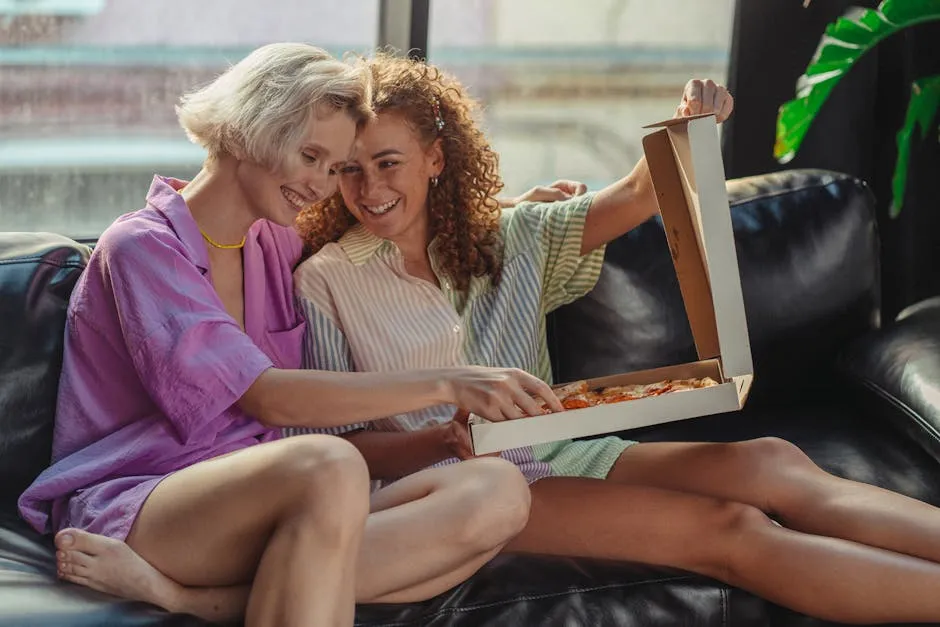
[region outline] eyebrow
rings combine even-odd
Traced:
[[[371,158],[374,160],[379,159],[386,156],[393,155],[403,155],[404,153],[396,149],[386,149],[373,154]]]
[[[306,151],[309,150],[323,154],[328,156],[330,153],[328,149],[320,144],[316,143],[307,143],[303,145],[302,150]]]
[[[323,145],[316,143],[307,143],[302,146],[302,151],[315,151],[321,158],[327,159],[331,157],[330,151]],[[348,158],[346,159],[337,159],[333,165],[337,166],[341,166],[347,162]]]

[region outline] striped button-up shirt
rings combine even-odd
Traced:
[[[308,323],[304,346],[304,366],[313,369],[348,371],[394,371],[466,365],[517,367],[551,383],[552,377],[545,332],[545,314],[589,292],[596,283],[603,262],[603,248],[581,257],[582,232],[593,194],[587,194],[559,203],[523,203],[502,213],[501,232],[504,242],[502,279],[495,288],[488,277],[473,277],[467,292],[457,292],[439,266],[434,241],[429,248],[430,261],[441,287],[407,274],[400,252],[391,241],[379,239],[359,224],[304,262],[295,272],[295,290]],[[413,431],[452,419],[455,407],[443,405],[354,425],[317,431],[338,434],[352,430]],[[542,458],[565,443],[557,443],[535,449],[527,447],[504,452],[502,456],[518,464],[530,481],[557,473]],[[288,435],[310,431],[290,428]],[[454,463],[455,458],[440,463]]]

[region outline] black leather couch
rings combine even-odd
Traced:
[[[728,182],[756,374],[752,395],[744,411],[645,429],[629,435],[640,440],[735,440],[775,434],[797,443],[817,462],[834,473],[891,488],[940,506],[940,300],[922,303],[879,330],[878,247],[871,194],[861,182],[825,171],[793,171]],[[200,622],[55,581],[51,541],[30,531],[15,513],[16,496],[48,462],[65,309],[69,294],[87,259],[88,248],[56,235],[1,233],[0,238],[0,625],[28,626],[131,625],[196,625]],[[361,607],[357,619],[362,625],[584,625],[821,625],[818,621],[783,610],[748,593],[687,573],[638,565],[578,560],[500,556],[462,586],[427,602],[413,605]],[[659,221],[653,219],[609,246],[603,277],[590,295],[552,315],[549,326],[550,342],[559,381],[694,359],[692,341]]]

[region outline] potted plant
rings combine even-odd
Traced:
[[[876,9],[853,8],[827,27],[818,47],[804,74],[798,79],[796,98],[782,105],[778,113],[774,156],[780,163],[787,163],[795,156],[812,122],[835,85],[846,75],[860,58],[884,39],[902,30],[923,22],[940,19],[940,0],[883,0]],[[892,200],[889,214],[895,218],[901,210],[906,185],[911,141],[915,131],[925,137],[936,128],[936,116],[940,106],[940,74],[916,80],[911,86],[911,93],[904,123],[897,136],[898,154],[892,181]]]

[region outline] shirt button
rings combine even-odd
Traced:
[[[453,330],[454,333],[459,333],[460,331],[460,325],[454,325]]]

